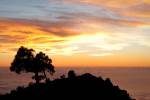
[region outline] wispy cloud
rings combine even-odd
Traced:
[[[0,44],[3,45],[8,45],[8,49],[10,44],[11,44],[9,51],[14,50],[19,46],[17,45],[23,45],[28,47],[32,47],[38,50],[39,51],[44,49],[44,51],[50,53],[48,54],[57,55],[62,55],[83,54],[102,56],[107,56],[107,54],[112,54],[117,51],[123,50],[126,47],[133,44],[134,43],[141,45],[149,46],[149,39],[148,34],[143,35],[145,30],[149,31],[149,29],[145,28],[146,29],[142,28],[148,24],[145,23],[125,21],[118,20],[115,26],[115,20],[107,19],[97,19],[93,18],[87,17],[87,19],[89,18],[89,24],[80,23],[73,23],[74,21],[69,23],[56,22],[49,22],[37,20],[17,19],[3,19],[1,18],[0,30],[2,30],[0,37]],[[106,26],[98,26],[100,25],[104,25],[102,24],[106,23]],[[134,27],[132,26],[139,28],[137,29],[131,28]],[[129,29],[124,27],[132,27]],[[72,24],[74,25],[72,26],[68,26]],[[16,27],[12,27],[13,24]],[[119,27],[119,25],[122,25],[122,27]],[[115,28],[109,28],[113,26]],[[2,47],[1,47],[1,49],[6,49]],[[80,29],[79,26],[83,28]],[[76,20],[78,19],[74,19],[72,20]],[[141,31],[140,30],[141,27]]]
[[[106,56],[113,55],[113,53],[105,53],[101,54],[91,54],[91,56]]]

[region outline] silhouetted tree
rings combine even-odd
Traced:
[[[46,53],[40,52],[39,53],[35,55],[34,52],[34,50],[33,49],[29,49],[22,46],[18,49],[18,50],[16,55],[12,63],[11,64],[10,70],[15,72],[19,74],[22,72],[31,72],[35,74],[35,76],[33,76],[33,79],[35,79],[37,84],[38,83],[41,82],[39,81],[45,78],[47,79],[45,71],[51,72],[49,73],[52,74],[55,72],[54,67],[52,64],[52,60],[46,55],[44,54]],[[39,75],[39,73],[43,73],[45,75]]]
[[[68,78],[72,78],[76,77],[75,71],[74,70],[70,70],[68,73]]]
[[[66,78],[64,74],[59,77],[62,79]]]

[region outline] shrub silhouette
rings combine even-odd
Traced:
[[[22,72],[30,72],[35,74],[32,78],[36,80],[36,83],[39,83],[41,80],[46,78],[47,79],[45,71],[51,72],[49,73],[52,74],[55,72],[54,67],[52,64],[52,60],[44,53],[43,52],[39,52],[39,53],[35,55],[34,52],[34,50],[33,49],[29,49],[22,46],[21,46],[18,50],[16,55],[12,63],[11,64],[10,70],[17,73],[18,74],[20,74]],[[40,72],[40,76],[39,74]]]
[[[76,77],[75,71],[74,70],[70,70],[68,73],[68,78],[72,78]]]

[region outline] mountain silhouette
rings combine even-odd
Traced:
[[[62,78],[53,80],[52,81],[48,79],[45,72],[47,71],[52,75],[55,71],[53,64],[52,66],[52,61],[45,53],[41,52],[35,54],[35,50],[26,48],[22,46],[18,49],[17,53],[14,58],[13,62],[11,63],[10,70],[18,74],[22,73],[29,73],[29,72],[34,74],[35,75],[31,77],[35,80],[35,83],[30,84],[26,87],[19,87],[15,90],[13,90],[9,93],[0,96],[0,98],[9,99],[31,99],[31,98],[35,100],[40,98],[45,99],[60,99],[60,98],[64,100],[66,99],[70,100],[74,99],[78,100],[82,98],[87,98],[93,100],[135,100],[130,97],[130,96],[126,90],[121,89],[117,86],[113,85],[110,79],[109,78],[105,79],[101,78],[102,77],[97,77],[89,73],[86,73],[82,75],[78,76],[76,74],[73,70],[68,71],[68,76],[66,79],[65,75],[59,76]],[[46,81],[42,83],[43,78]]]
[[[28,85],[30,86],[26,87],[19,87],[15,90],[13,90],[9,93],[0,96],[2,98],[21,99],[29,99],[33,98],[36,99],[41,98],[46,99],[50,99],[55,98],[53,99],[58,99],[60,98],[64,100],[66,99],[70,100],[74,99],[78,100],[83,98],[85,99],[87,98],[93,100],[134,100],[136,99],[132,99],[126,90],[123,90],[121,89],[117,86],[113,85],[110,79],[109,78],[105,79],[101,78],[102,77],[97,77],[89,73],[86,73],[82,75],[78,76],[77,77],[73,71],[69,71],[68,73],[68,77],[67,78],[63,77],[62,78],[53,80],[54,81],[47,80],[46,83],[33,83]]]

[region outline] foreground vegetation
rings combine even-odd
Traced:
[[[90,98],[93,100],[133,100],[129,95],[126,90],[121,90],[118,86],[114,86],[109,78],[105,79],[105,80],[100,77],[96,77],[88,73],[78,76],[75,76],[74,72],[72,71],[70,71],[67,78],[63,77],[59,78],[61,79],[56,79],[52,81],[48,80],[47,79],[46,83],[35,83],[31,84],[27,87],[19,87],[15,90],[13,90],[9,93],[2,96],[0,97],[5,98],[11,98],[15,99],[28,98],[26,99],[35,98],[45,98],[49,99],[53,98],[58,99],[60,98],[65,100],[66,99],[74,99],[78,100],[82,98]]]
[[[68,72],[68,77],[66,78],[63,74],[60,79],[56,79],[52,81],[48,78],[47,77],[45,71],[46,71],[50,72],[51,76],[55,71],[53,64],[52,66],[52,61],[45,53],[41,52],[35,54],[35,51],[33,49],[29,49],[22,46],[18,49],[16,56],[14,58],[13,62],[11,63],[10,70],[19,74],[22,72],[29,73],[27,72],[34,73],[34,76],[32,77],[35,81],[36,82],[30,84],[26,87],[19,87],[15,90],[12,90],[10,93],[3,95],[0,96],[1,98],[22,99],[32,99],[30,98],[36,99],[43,98],[50,99],[54,98],[55,99],[67,99],[71,100],[74,99],[78,100],[82,99],[89,98],[92,100],[132,100],[127,91],[125,90],[120,89],[118,86],[114,86],[109,78],[105,79],[103,79],[100,77],[96,77],[88,73],[82,74],[84,75],[77,76],[73,70]],[[43,83],[40,81],[45,80]]]

